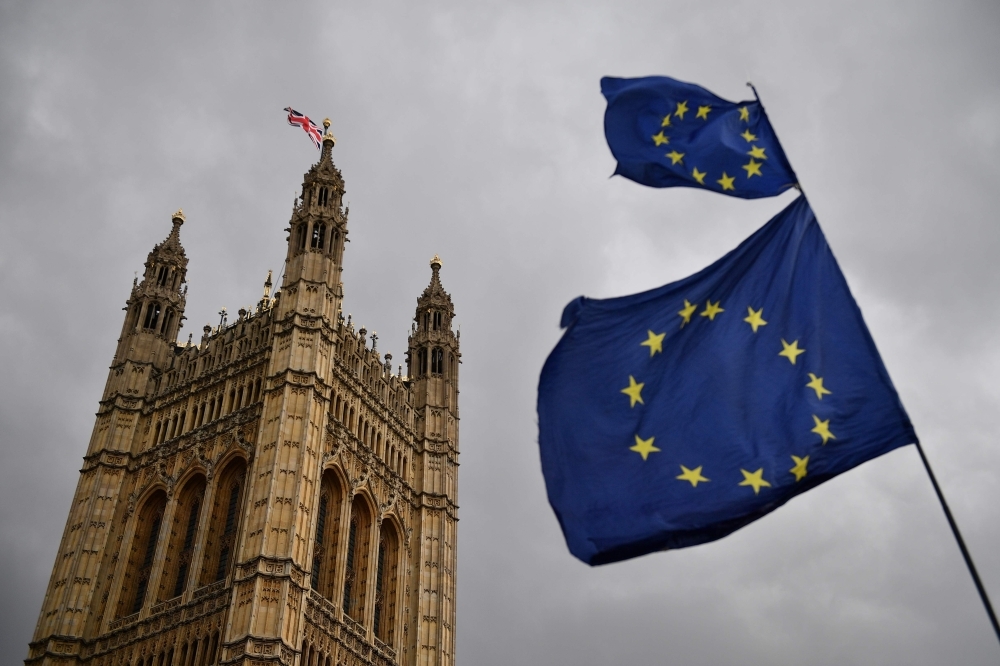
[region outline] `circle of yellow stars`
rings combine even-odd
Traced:
[[[680,319],[680,329],[691,324],[696,314],[712,322],[726,311],[719,300],[708,299],[703,307],[684,298],[683,307],[676,312]],[[764,477],[765,472],[762,466],[754,471],[740,469],[743,478],[737,486],[752,488],[755,495],[759,495],[761,489],[773,487]],[[704,475],[702,465],[690,467],[679,465],[681,473],[674,478],[680,481],[690,483],[693,489],[700,483],[708,483],[712,480]],[[800,347],[798,338],[790,342],[780,337],[781,349],[776,355],[787,359],[793,367],[807,350]],[[644,462],[651,454],[662,452],[655,444],[655,437],[644,438],[635,433],[634,444],[628,449],[640,455]],[[627,386],[620,391],[629,398],[630,408],[645,404],[641,395],[646,383],[637,381],[633,375],[629,375]],[[662,352],[666,331],[658,333],[651,329],[647,329],[646,338],[638,344],[648,349],[650,359]],[[748,324],[753,335],[769,323],[764,318],[764,307],[755,308],[749,304],[746,317],[741,320]],[[809,431],[819,437],[823,446],[836,438],[830,427],[830,419],[823,420],[813,413],[814,427]],[[809,455],[799,456],[791,455],[793,466],[786,472],[793,475],[796,483],[808,476]],[[805,384],[805,388],[812,390],[820,402],[827,395],[832,395],[832,391],[825,386],[823,377],[808,371],[809,382]],[[711,107],[699,107],[697,118],[706,117]],[[679,109],[688,112],[687,108]]]
[[[739,136],[747,142],[749,150],[746,154],[749,158],[748,162],[741,167],[746,173],[746,179],[750,180],[753,176],[763,176],[761,169],[768,157],[765,148],[755,144],[759,137],[750,131],[750,107],[745,105],[738,108],[740,123],[744,122],[748,125]],[[659,131],[650,137],[656,147],[670,146],[670,137],[666,132],[673,128],[675,120],[684,120],[684,116],[691,111],[688,106],[688,100],[676,102],[676,108],[662,117]],[[723,192],[736,190],[737,175],[730,175],[725,170],[715,182]],[[686,154],[673,148],[663,156],[670,159],[672,166],[681,165],[687,167],[684,161]],[[691,165],[690,177],[700,185],[705,186],[708,173],[699,169],[697,165]],[[711,105],[698,106],[694,119],[707,122],[710,114],[713,110]]]

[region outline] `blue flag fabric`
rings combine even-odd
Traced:
[[[803,492],[874,457],[918,440],[843,276],[803,195],[734,250],[698,274],[644,293],[605,300],[578,298],[565,307],[561,325],[567,329],[542,369],[538,393],[539,445],[548,495],[572,554],[593,566],[662,550],[690,546],[718,539],[763,516]]]
[[[759,102],[729,102],[698,86],[660,76],[629,79],[605,77],[601,80],[602,92],[608,102],[605,118],[605,131],[608,144],[618,163],[615,173],[650,187],[696,187],[748,199],[775,196],[796,185],[797,179]]]

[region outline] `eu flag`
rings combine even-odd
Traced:
[[[651,187],[685,186],[705,189],[747,199],[774,196],[797,184],[797,179],[759,102],[729,102],[698,86],[659,76],[630,79],[603,77],[600,88],[608,103],[605,118],[605,131],[608,144],[618,163],[615,173]]]
[[[690,546],[718,539],[763,516],[803,492],[874,457],[918,440],[841,272],[805,197],[801,196],[734,250],[698,274],[644,293],[605,300],[578,298],[565,307],[561,325],[567,329],[543,367],[538,393],[539,445],[549,499],[573,555],[593,566],[661,550]]]

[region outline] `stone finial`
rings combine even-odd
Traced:
[[[430,262],[430,267],[434,270],[438,270],[443,267],[443,262],[436,253]]]

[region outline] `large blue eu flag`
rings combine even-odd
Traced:
[[[561,325],[567,329],[543,367],[538,392],[539,442],[548,495],[572,553],[587,564],[602,564],[661,550],[690,546],[718,539],[763,516],[803,492],[874,457],[918,440],[841,272],[803,195],[734,250],[698,274],[644,293],[601,301],[579,297],[565,308]]]
[[[797,180],[759,101],[733,103],[718,97],[704,88],[661,76],[629,79],[606,77],[601,80],[601,89],[608,103],[605,115],[605,133],[610,148],[618,163],[615,173],[651,187],[688,186],[748,199],[774,196],[796,185]]]

